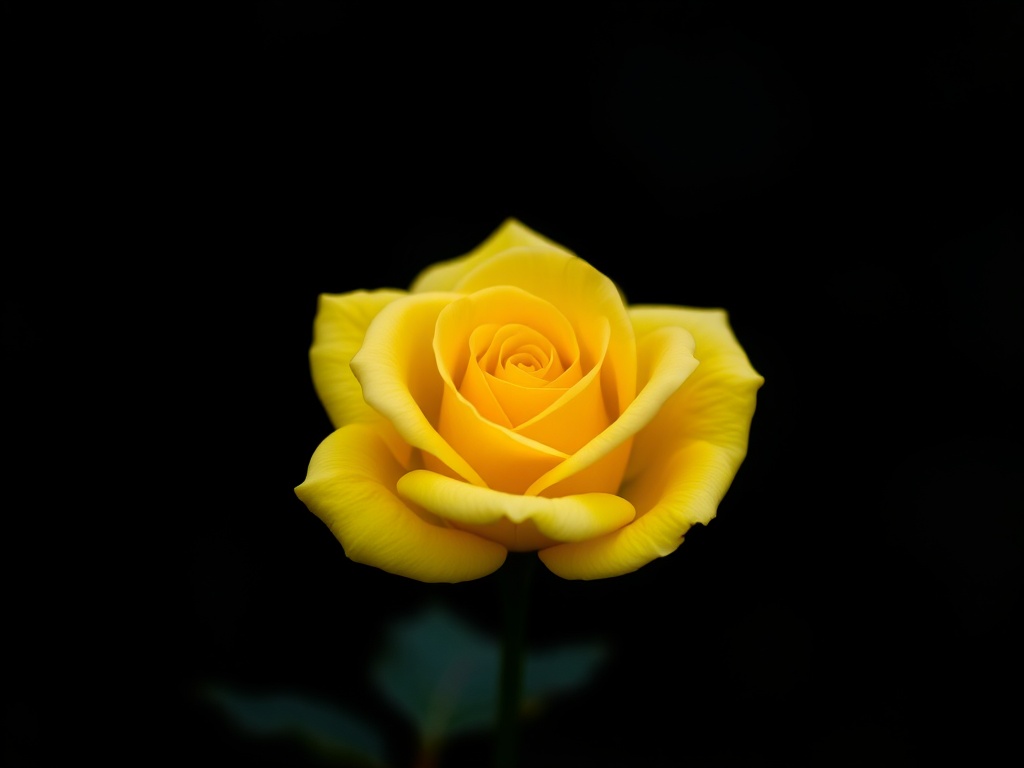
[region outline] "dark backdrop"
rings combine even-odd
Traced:
[[[713,523],[692,531],[677,552],[628,576],[583,584],[537,570],[527,636],[537,648],[599,636],[615,651],[592,684],[526,727],[526,766],[924,766],[951,755],[978,765],[1020,751],[1021,463],[1020,153],[1021,11],[1015,2],[964,3],[916,11],[843,4],[814,9],[713,3],[592,3],[577,11],[508,3],[487,11],[380,8],[372,4],[251,2],[230,10],[162,9],[144,18],[49,19],[61,34],[31,60],[47,87],[27,90],[26,128],[40,145],[22,197],[35,235],[6,289],[5,323],[18,426],[10,492],[19,534],[8,540],[13,648],[8,743],[14,765],[43,765],[66,751],[120,764],[314,765],[288,742],[247,740],[193,694],[208,681],[255,693],[286,690],[334,698],[387,725],[398,762],[410,759],[411,732],[371,689],[365,672],[389,622],[437,600],[488,632],[499,629],[498,576],[460,585],[423,585],[349,562],[327,529],[293,495],[314,449],[331,429],[310,382],[307,354],[318,293],[407,285],[424,265],[466,253],[510,215],[568,247],[616,280],[632,302],[724,307],[755,368],[764,375],[747,458]],[[485,764],[487,741],[469,738],[446,753],[441,767]]]

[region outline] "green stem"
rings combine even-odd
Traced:
[[[525,632],[528,609],[530,580],[537,557],[534,552],[518,553],[510,552],[501,571],[502,583],[504,620],[498,718],[495,748],[495,768],[517,768],[518,762],[520,717],[523,686],[525,651]]]

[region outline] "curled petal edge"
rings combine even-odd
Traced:
[[[678,390],[661,407],[655,419],[638,433],[634,441],[625,480],[629,482],[655,464],[682,438],[703,441],[745,456],[757,392],[765,380],[753,368],[731,329],[725,310],[654,306],[641,306],[630,310],[640,340],[667,327],[685,327],[695,341],[694,356],[700,360],[700,365]]]
[[[470,533],[432,523],[419,514],[395,493],[396,483],[406,470],[396,459],[382,436],[371,426],[354,424],[339,429],[326,438],[313,453],[304,482],[294,489],[298,498],[329,527],[351,560],[423,582],[461,582],[480,578],[496,571],[504,562],[508,551],[498,544]]]
[[[540,551],[538,555],[547,568],[560,577],[572,580],[594,580],[624,575],[675,551],[683,541],[684,535],[694,524],[707,524],[714,516],[743,458],[740,454],[698,440],[682,446],[663,462],[624,486],[621,492],[645,512],[631,523],[612,533],[583,542],[560,544]]]
[[[431,422],[439,414],[424,414],[420,403],[441,403],[443,382],[437,370],[433,350],[433,330],[439,313],[454,300],[460,298],[458,294],[420,293],[399,298],[382,308],[367,329],[363,345],[352,358],[350,366],[361,387],[366,402],[390,422],[406,443],[429,453],[464,478],[477,485],[487,485],[463,456],[459,455],[437,431]]]
[[[380,414],[366,403],[361,388],[350,367],[350,361],[362,344],[367,328],[382,308],[408,293],[391,289],[372,291],[359,290],[343,294],[320,294],[318,300],[309,355],[311,375],[317,395],[335,428],[356,422],[374,424],[382,429],[393,452],[403,461],[408,461],[410,449]]]
[[[756,393],[765,380],[754,370],[732,332],[725,311],[676,307],[648,306],[630,309],[641,350],[649,337],[671,327],[686,328],[692,335],[700,365],[635,438],[631,466],[620,492],[637,507],[637,519],[615,532],[583,542],[561,544],[539,551],[539,557],[552,572],[564,578],[590,580],[624,575],[676,550],[692,524],[707,524],[714,516],[746,456],[751,422],[756,406]],[[678,439],[675,449],[665,447]],[[676,438],[685,429],[687,437]]]
[[[314,387],[319,398],[336,428],[349,423],[379,420],[380,416],[364,402],[361,389],[349,366],[350,361],[363,342],[367,328],[383,307],[395,300],[408,294],[403,291],[384,289],[375,291],[360,290],[342,294],[319,294],[314,320],[312,340],[309,352],[311,371]]]
[[[540,533],[556,541],[567,542],[583,541],[615,530],[635,519],[634,505],[620,496],[604,493],[587,493],[555,498],[535,497],[506,493],[476,486],[426,470],[413,470],[399,479],[397,485],[398,494],[441,517],[459,524],[480,525],[493,524],[504,518],[516,524],[532,521]]]

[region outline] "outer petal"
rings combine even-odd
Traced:
[[[632,523],[610,534],[583,542],[559,545],[539,551],[539,557],[552,572],[566,579],[597,579],[618,576],[634,571],[653,560],[671,553],[683,542],[683,534],[696,522],[705,523],[714,517],[718,504],[732,481],[737,463],[727,451],[701,441],[689,441],[674,452],[664,456],[632,483],[625,484],[621,490],[622,495],[636,505],[637,517]]]
[[[392,424],[405,442],[430,454],[463,478],[478,485],[485,484],[476,471],[441,436],[435,429],[440,413],[443,383],[437,368],[432,345],[435,324],[440,310],[461,296],[457,294],[423,293],[403,297],[384,307],[367,330],[363,345],[353,357],[350,365],[361,386],[366,401]]]
[[[414,281],[411,288],[412,292],[441,291],[452,291],[462,277],[481,263],[510,248],[525,246],[547,248],[565,251],[565,249],[532,230],[513,218],[509,218],[481,244],[467,255],[435,264],[422,271]]]
[[[383,439],[371,426],[356,424],[339,429],[323,441],[312,456],[305,481],[295,489],[297,495],[332,531],[351,560],[424,582],[461,582],[486,576],[499,568],[507,557],[505,547],[469,533],[429,522],[395,494],[396,483],[405,470],[394,458]]]
[[[635,513],[632,503],[614,494],[592,493],[556,498],[530,497],[482,488],[424,470],[415,470],[401,477],[397,484],[398,493],[434,514],[462,525],[488,526],[505,518],[516,524],[532,521],[540,533],[554,541],[582,541],[610,532],[633,520]]]
[[[337,427],[356,422],[373,424],[382,418],[363,399],[362,389],[349,366],[350,361],[363,342],[367,328],[383,307],[404,295],[404,291],[382,290],[370,292],[360,290],[343,294],[320,294],[314,322],[312,344],[309,352],[312,376],[315,390],[333,424]]]
[[[712,520],[746,454],[750,425],[756,403],[756,392],[763,383],[733,335],[725,311],[666,307],[635,307],[629,312],[643,347],[643,338],[667,327],[684,327],[693,334],[699,367],[659,411],[656,417],[637,435],[621,494],[635,505],[638,517],[630,524],[614,533],[585,542],[560,545],[540,552],[541,559],[556,574],[569,579],[597,579],[625,574],[675,550],[691,525]],[[641,358],[640,376],[650,375],[651,361]]]
[[[727,313],[723,310],[664,306],[636,306],[629,311],[639,337],[667,327],[686,328],[695,339],[695,356],[701,363],[675,395],[667,401],[650,426],[636,437],[626,480],[642,472],[678,438],[681,430],[689,439],[701,439],[738,455],[737,468],[745,455],[757,391],[764,383],[763,377],[755,371],[729,325]]]
[[[367,423],[377,425],[395,454],[403,463],[408,464],[410,449],[383,417],[364,401],[362,389],[350,367],[350,361],[363,342],[367,328],[383,307],[407,294],[403,291],[392,290],[360,291],[341,294],[320,294],[313,329],[313,336],[309,354],[312,378],[315,390],[332,423],[336,428],[352,423]]]

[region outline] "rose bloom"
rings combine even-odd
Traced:
[[[424,582],[458,582],[486,576],[502,566],[508,551],[535,551],[552,572],[567,579],[596,579],[626,574],[677,549],[691,525],[710,522],[746,454],[750,425],[762,377],[751,366],[721,309],[626,304],[616,285],[589,263],[511,218],[470,254],[425,268],[408,291],[391,289],[320,295],[309,356],[314,387],[336,430],[317,447],[296,495],[328,526],[352,560]]]

